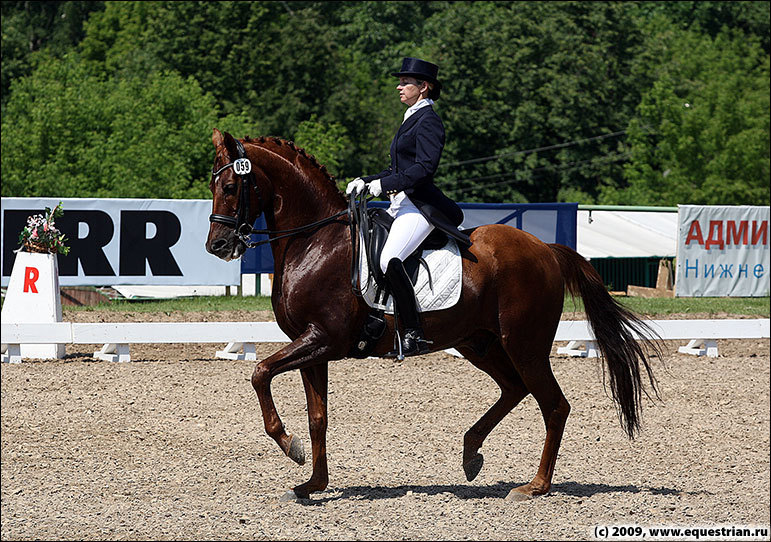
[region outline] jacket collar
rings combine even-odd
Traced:
[[[419,101],[412,106],[408,107],[404,114],[403,122],[421,108],[433,105],[434,101],[428,98],[424,98]]]
[[[432,105],[428,105],[420,108],[416,111],[402,123],[397,133],[401,133],[412,127],[417,121],[420,118],[424,115],[429,111],[433,111]]]

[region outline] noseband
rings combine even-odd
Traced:
[[[235,140],[237,148],[238,158],[232,162],[226,164],[216,171],[212,172],[216,182],[219,175],[225,170],[232,167],[235,173],[241,181],[240,197],[236,217],[217,214],[211,214],[209,218],[210,222],[222,224],[233,228],[237,237],[248,248],[252,248],[303,232],[332,222],[344,215],[349,213],[348,209],[316,222],[287,230],[255,230],[249,222],[250,206],[249,192],[253,189],[257,196],[259,203],[259,209],[255,220],[261,216],[263,205],[260,191],[249,159],[242,144],[239,140]],[[249,236],[253,234],[278,235],[266,240],[255,242],[250,241]]]

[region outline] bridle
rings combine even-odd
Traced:
[[[334,222],[344,215],[348,215],[348,220],[352,247],[351,270],[351,278],[352,288],[355,294],[362,295],[357,285],[359,281],[358,259],[361,248],[357,242],[357,231],[362,231],[365,236],[369,236],[369,217],[367,211],[367,202],[374,198],[367,196],[365,192],[358,194],[354,192],[350,195],[348,208],[324,219],[302,226],[285,230],[254,229],[248,221],[250,205],[249,200],[249,192],[254,189],[260,206],[256,219],[262,215],[263,203],[261,193],[256,181],[251,162],[247,157],[241,141],[235,140],[238,155],[237,159],[212,172],[215,184],[222,172],[231,167],[241,182],[239,204],[235,217],[212,213],[209,218],[210,222],[222,224],[233,228],[237,237],[248,248],[253,248]],[[253,242],[248,238],[252,234],[275,236],[261,241]]]
[[[236,176],[240,178],[241,184],[239,202],[235,217],[217,214],[211,214],[209,218],[210,222],[222,224],[233,228],[237,237],[249,249],[328,224],[349,213],[348,209],[313,223],[291,229],[281,230],[254,229],[248,221],[250,213],[250,200],[249,193],[254,189],[260,206],[255,220],[262,215],[263,204],[260,190],[256,181],[251,162],[248,158],[242,143],[235,139],[238,158],[231,162],[212,172],[215,183],[223,171],[232,167]],[[277,236],[261,241],[250,241],[249,236],[252,234],[264,234]]]
[[[243,243],[248,243],[252,228],[248,221],[250,206],[249,192],[253,189],[260,203],[259,217],[262,213],[262,197],[249,160],[246,156],[245,150],[241,142],[236,139],[238,158],[232,162],[226,164],[216,171],[212,172],[215,184],[223,171],[232,167],[241,181],[239,203],[236,217],[217,214],[211,214],[209,218],[210,222],[223,224],[234,229],[237,236]]]

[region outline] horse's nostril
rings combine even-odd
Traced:
[[[227,241],[221,238],[212,241],[211,245],[212,251],[218,251],[223,248],[224,248],[227,243]]]

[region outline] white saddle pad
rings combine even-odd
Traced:
[[[447,309],[455,305],[459,301],[462,284],[462,261],[457,243],[453,239],[449,239],[442,249],[424,251],[422,255],[428,266],[431,276],[431,284],[424,264],[420,263],[417,281],[414,286],[419,312],[424,312]],[[384,310],[389,314],[393,314],[393,298],[389,296],[385,305],[375,302],[377,286],[370,275],[366,260],[366,251],[361,250],[359,258],[360,282],[360,287],[364,299],[370,307]]]

